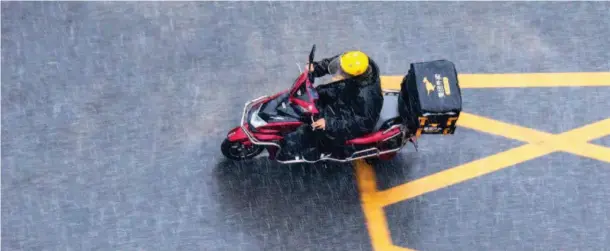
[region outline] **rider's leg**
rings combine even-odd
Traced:
[[[280,142],[281,149],[278,152],[276,159],[282,161],[291,160],[295,160],[296,157],[300,157],[302,160],[304,151],[311,147],[312,143],[311,136],[311,125],[302,125],[292,132],[287,134]]]

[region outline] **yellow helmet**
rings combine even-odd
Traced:
[[[342,71],[352,76],[357,76],[363,74],[368,69],[369,65],[369,57],[364,53],[360,51],[348,51],[340,56],[340,64]]]

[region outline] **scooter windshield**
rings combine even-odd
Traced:
[[[352,77],[351,76],[343,71],[341,67],[341,58],[340,56],[335,58],[329,63],[328,67],[328,71],[331,78],[331,81],[337,81],[345,79]]]
[[[305,80],[306,82],[306,79],[302,79],[302,77],[300,74],[295,80],[293,83],[292,88],[294,88],[299,85],[303,83]]]

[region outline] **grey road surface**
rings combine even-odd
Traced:
[[[410,62],[444,58],[454,61],[461,73],[604,71],[610,70],[610,4],[603,2],[521,3],[305,2],[2,2],[2,132],[2,250],[370,250],[371,248],[353,171],[349,165],[304,165],[282,166],[260,160],[239,164],[225,161],[218,148],[227,131],[238,123],[240,111],[245,100],[285,89],[298,72],[296,64],[304,62],[311,44],[317,44],[319,58],[352,48],[367,51],[387,75],[404,75]],[[608,164],[559,153],[490,176],[387,208],[394,244],[424,250],[602,250],[610,245],[610,189]],[[464,110],[552,132],[560,132],[609,117],[609,90],[604,88],[555,88],[543,89],[464,90]],[[519,144],[465,129],[454,138],[425,138],[418,153],[406,151],[388,165],[376,168],[385,188]],[[560,122],[547,122],[551,114]],[[493,204],[499,198],[507,203]]]

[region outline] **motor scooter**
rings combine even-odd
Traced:
[[[409,123],[405,123],[399,108],[405,102],[401,97],[401,90],[383,90],[384,100],[380,116],[372,133],[360,137],[347,140],[339,149],[335,149],[331,155],[326,155],[314,160],[309,160],[297,157],[292,160],[280,161],[275,158],[280,148],[279,142],[286,134],[295,130],[303,124],[310,124],[317,120],[319,113],[316,103],[318,96],[313,84],[314,80],[313,73],[307,70],[301,73],[293,83],[291,88],[270,96],[263,96],[250,101],[245,104],[241,118],[240,125],[230,130],[221,145],[221,151],[226,158],[240,161],[254,158],[266,150],[269,154],[268,158],[284,164],[307,163],[315,163],[320,161],[349,162],[360,159],[373,160],[387,160],[392,158],[409,142],[413,143],[417,148],[416,139],[422,134],[434,133],[428,122],[435,122],[421,115],[425,120],[419,119],[417,127],[409,127]],[[308,58],[309,63],[314,63],[315,45],[313,45]],[[445,130],[445,134],[453,134],[453,130]],[[436,125],[436,128],[445,129]]]

